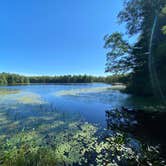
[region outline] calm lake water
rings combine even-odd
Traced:
[[[155,106],[155,103],[151,101],[146,101],[145,99],[135,98],[128,94],[123,93],[118,90],[111,89],[111,85],[100,83],[92,83],[90,84],[38,84],[30,85],[4,86],[0,87],[0,150],[1,156],[6,155],[5,153],[10,154],[16,153],[15,150],[19,150],[23,145],[29,147],[32,151],[42,146],[43,147],[51,148],[51,152],[55,153],[63,162],[68,163],[79,162],[85,154],[86,150],[94,154],[98,151],[101,146],[100,144],[104,145],[103,148],[109,147],[104,140],[102,143],[100,139],[104,133],[106,126],[106,122],[105,111],[112,108],[116,108],[124,106],[131,107],[136,107],[152,105],[152,102]],[[127,150],[122,153],[129,155]],[[129,148],[127,147],[123,149]],[[108,152],[109,154],[110,148]]]
[[[138,107],[155,104],[154,102],[145,100],[144,98],[133,98],[131,95],[123,93],[118,90],[111,90],[111,85],[102,83],[92,83],[88,84],[38,84],[28,85],[8,86],[4,86],[0,88],[0,90],[7,90],[10,94],[0,94],[0,106],[2,110],[5,109],[11,112],[13,106],[17,106],[16,110],[18,109],[21,116],[25,116],[26,113],[28,117],[28,111],[23,110],[30,110],[34,107],[43,105],[51,107],[62,113],[68,113],[74,115],[79,115],[83,119],[88,122],[93,123],[97,123],[105,127],[105,110],[113,108],[118,108],[123,106],[130,107],[135,107],[140,108]],[[18,93],[12,93],[12,91],[18,91]],[[29,116],[31,115],[29,112]],[[14,117],[14,112],[13,115]]]
[[[112,86],[111,85],[100,83],[94,83],[90,84],[68,84],[38,85],[31,85],[13,86],[1,87],[1,89],[14,90],[20,90],[19,94],[12,94],[1,96],[1,102],[0,100],[1,107],[8,103],[8,107],[16,100],[20,105],[24,104],[27,107],[34,104],[36,100],[40,100],[55,107],[58,111],[81,115],[86,121],[96,123],[105,124],[105,110],[112,108],[115,108],[123,106],[133,106],[133,102],[130,95],[122,93],[117,90],[112,90],[108,88]],[[22,98],[28,99],[33,97],[33,100],[26,103],[26,101],[18,101]]]

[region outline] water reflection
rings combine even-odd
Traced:
[[[92,84],[76,85],[36,85],[9,87],[10,91],[14,89],[20,90],[18,93],[12,93],[5,95],[1,95],[0,102],[0,163],[5,166],[9,166],[18,165],[19,162],[23,165],[43,165],[67,165],[71,164],[80,165],[102,165],[107,163],[116,164],[126,164],[126,162],[133,162],[138,157],[138,153],[142,152],[140,142],[131,137],[122,133],[105,130],[105,110],[114,107],[119,107],[132,103],[130,99],[130,95],[124,94],[119,91],[113,90],[102,91],[93,93],[89,92],[76,95],[55,96],[55,91],[83,88],[98,87],[108,87],[104,84]],[[134,139],[134,145],[137,144],[137,150],[133,144]],[[138,160],[143,160],[140,155]]]

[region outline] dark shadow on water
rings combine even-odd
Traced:
[[[131,109],[131,111],[129,111],[125,108],[126,110],[121,109],[117,109],[107,110],[105,115],[106,115],[106,127],[108,131],[117,131],[125,133],[129,135],[131,135],[137,139],[143,143],[141,144],[146,144],[156,146],[160,145],[160,152],[162,156],[166,159],[166,134],[165,130],[166,122],[166,112],[160,111],[162,112],[156,112],[152,111],[152,112],[141,110],[137,110]]]

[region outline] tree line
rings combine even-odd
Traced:
[[[21,84],[38,83],[88,83],[97,82],[114,83],[118,82],[121,83],[127,83],[129,79],[129,76],[127,75],[116,75],[104,77],[103,76],[99,76],[81,75],[73,75],[55,76],[25,76],[17,74],[7,73],[0,73],[0,85],[8,85]]]
[[[25,84],[23,83],[27,84],[31,82],[30,81],[28,77],[16,74],[4,73],[0,73],[0,85],[16,84]]]

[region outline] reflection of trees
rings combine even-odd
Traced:
[[[16,166],[20,164],[23,165],[35,165],[44,166],[48,164],[51,166],[54,165],[70,165],[75,163],[77,165],[88,165],[92,164],[96,165],[100,165],[108,163],[116,163],[120,164],[129,163],[137,163],[136,159],[137,151],[136,149],[132,149],[129,145],[133,139],[121,133],[116,133],[116,132],[112,135],[107,135],[108,133],[103,137],[102,133],[97,132],[98,128],[91,124],[84,122],[75,115],[72,115],[65,112],[61,112],[57,110],[52,106],[48,104],[35,105],[25,104],[17,104],[14,108],[10,107],[1,109],[0,113],[3,121],[0,131],[5,131],[0,133],[0,162],[5,166]],[[139,158],[139,162],[143,159]],[[119,159],[117,160],[118,155]]]

